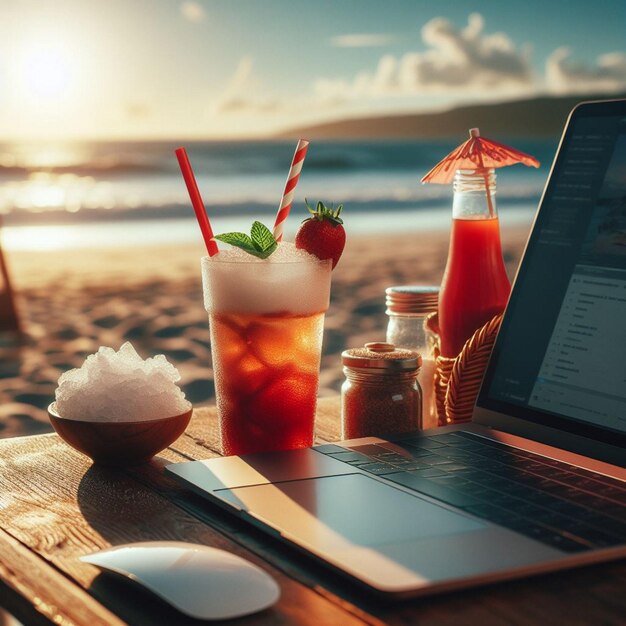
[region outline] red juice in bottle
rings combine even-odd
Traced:
[[[507,276],[502,255],[499,225],[495,203],[495,174],[492,169],[480,171],[458,170],[453,187],[455,192],[449,253],[439,298],[439,320],[441,347],[441,355],[453,358],[459,354],[464,344],[477,330],[505,308],[510,291],[510,283]]]

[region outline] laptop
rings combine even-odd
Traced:
[[[167,466],[166,472],[200,495],[334,569],[366,589],[391,599],[423,595],[626,557],[626,100],[581,103],[570,114],[534,223],[470,423],[388,437],[351,440],[299,450],[179,463]]]

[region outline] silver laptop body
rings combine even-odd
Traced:
[[[349,577],[354,583],[389,597],[410,597],[626,557],[626,543],[626,311],[626,100],[580,104],[570,115],[541,203],[473,416],[472,423],[387,438],[353,440],[306,449],[167,465],[166,472],[199,494]]]

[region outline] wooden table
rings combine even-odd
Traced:
[[[67,446],[55,434],[1,440],[0,445],[0,603],[27,626],[41,624],[104,626],[195,623],[143,591],[78,560],[79,556],[114,545],[141,540],[183,540],[224,548],[251,560],[276,577],[283,594],[276,607],[233,623],[254,625],[303,624],[311,625],[396,624],[482,624],[626,624],[626,565],[623,561],[397,604],[378,603],[328,570],[244,524],[177,485],[162,472],[168,462],[218,456],[215,408],[197,409],[186,433],[150,463],[135,469],[115,470],[93,466],[88,459]],[[330,441],[338,438],[338,399],[320,400],[318,412],[319,440]]]

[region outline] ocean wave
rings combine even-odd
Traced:
[[[182,217],[193,214],[174,153],[175,144],[168,142],[117,142],[64,147],[52,146],[47,152],[36,146],[23,146],[18,150],[0,143],[0,212],[12,224],[63,224],[118,220]],[[294,212],[305,215],[303,200],[344,203],[346,214],[390,210],[405,212],[452,207],[451,185],[420,185],[420,178],[445,152],[448,147],[440,142],[316,142],[311,145],[297,190]],[[242,143],[190,142],[188,150],[209,213],[219,215],[252,215],[276,212],[294,146],[292,142],[258,142]],[[497,194],[498,208],[537,204],[547,172],[517,166],[498,173]]]
[[[100,208],[86,208],[73,212],[57,208],[32,210],[16,209],[5,213],[4,220],[7,225],[66,224],[115,221],[165,219],[187,217],[193,217],[193,212],[188,203],[164,203],[159,205],[128,207]],[[342,200],[345,207],[344,213],[347,220],[354,214],[354,219],[358,219],[358,214],[391,211],[411,213],[416,211],[421,213],[451,207],[451,197],[442,195],[438,197],[400,199],[389,197],[366,198]],[[218,217],[253,216],[265,214],[273,214],[276,210],[276,203],[258,202],[248,200],[226,202],[210,205],[209,215]],[[540,197],[532,194],[498,198],[498,207],[501,212],[506,211],[507,207],[536,206]]]
[[[87,163],[55,165],[48,164],[36,165],[0,165],[0,177],[7,178],[25,177],[42,172],[56,175],[71,174],[78,176],[86,176],[99,177],[115,175],[161,174],[169,170],[161,164],[136,161],[92,161]]]
[[[36,172],[93,176],[97,178],[133,175],[173,175],[179,173],[174,151],[178,145],[172,142],[101,142],[54,145],[25,144],[15,145],[0,142],[0,177],[6,178],[27,176]],[[418,179],[455,146],[448,141],[378,141],[344,142],[318,141],[312,143],[308,151],[303,172],[307,174],[314,174],[365,172],[413,172]],[[286,175],[294,146],[293,142],[273,141],[229,142],[201,142],[188,142],[187,148],[197,176],[220,177],[232,177],[256,175]],[[551,160],[552,145],[548,141],[528,147],[545,164]]]

